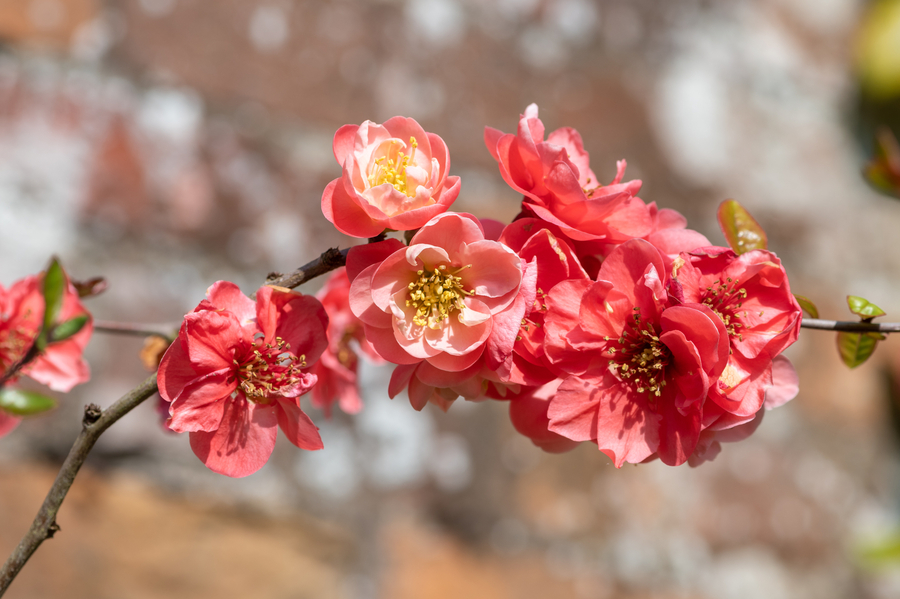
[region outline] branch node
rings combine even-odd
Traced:
[[[86,426],[93,424],[98,421],[102,414],[101,408],[97,405],[92,403],[85,406],[85,411],[83,420],[83,424]]]
[[[62,527],[60,527],[55,520],[49,525],[46,535],[46,538],[53,538],[56,532],[60,531]]]
[[[283,277],[283,273],[282,273],[275,271],[271,271],[266,277],[266,282],[276,280]]]

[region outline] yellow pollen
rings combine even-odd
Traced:
[[[257,339],[251,356],[242,363],[234,360],[237,370],[237,377],[239,381],[239,386],[249,400],[260,403],[268,403],[271,394],[277,394],[280,388],[292,385],[299,381],[301,374],[300,370],[306,367],[305,355],[296,356],[290,353],[290,344],[280,337],[276,337],[274,345],[266,343],[261,339]]]
[[[464,306],[463,301],[466,296],[474,295],[474,291],[469,291],[463,288],[462,278],[457,274],[472,265],[468,265],[451,272],[446,272],[446,264],[434,269],[425,269],[417,271],[418,278],[408,285],[409,297],[406,301],[406,305],[415,307],[416,311],[413,321],[417,326],[427,326],[432,329],[440,329],[453,313],[461,310]]]
[[[411,165],[415,165],[415,154],[418,144],[415,137],[410,137],[411,152],[408,156],[402,151],[398,152],[395,157],[381,156],[375,160],[375,165],[368,177],[369,186],[373,187],[387,183],[391,185],[398,191],[410,197],[416,196],[416,188],[409,189],[407,183],[407,168]],[[398,140],[393,140],[392,145],[400,144]]]

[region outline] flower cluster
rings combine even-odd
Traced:
[[[63,322],[80,317],[88,317],[87,322],[75,333],[63,340],[49,344],[15,374],[7,380],[6,385],[15,384],[20,375],[24,375],[47,386],[54,391],[67,392],[77,385],[90,379],[90,370],[82,355],[92,333],[92,324],[89,314],[80,301],[78,292],[70,282],[65,281],[57,321]],[[31,275],[14,283],[9,289],[0,288],[0,374],[4,374],[25,358],[36,342],[43,325],[45,300],[42,290],[43,275]],[[0,404],[0,436],[7,434],[19,423],[20,417],[7,411]]]
[[[682,215],[639,199],[640,181],[624,181],[625,161],[619,161],[616,178],[607,186],[598,182],[578,132],[566,127],[546,136],[535,105],[527,107],[515,135],[486,128],[485,141],[507,184],[524,195],[521,214],[509,226],[443,210],[425,222],[376,219],[379,226],[414,231],[406,244],[391,238],[351,248],[348,258],[349,304],[376,353],[396,366],[388,391],[392,397],[405,390],[416,410],[431,402],[446,410],[456,398],[509,400],[513,426],[547,451],[565,451],[586,440],[594,443],[619,466],[659,458],[668,465],[698,464],[714,457],[723,442],[747,437],[761,421],[761,408],[778,406],[797,394],[796,374],[781,352],[798,338],[801,314],[777,256],[760,249],[738,255],[730,249],[713,246],[703,235],[687,228]],[[354,160],[365,173],[379,172],[383,140],[368,141],[364,131],[377,128],[368,122],[355,131]],[[345,158],[344,187],[362,182],[357,198],[394,193],[395,183],[378,191],[379,176],[355,178]],[[349,134],[343,128],[335,138],[336,157],[348,156]],[[372,227],[355,234],[361,237],[375,233]],[[323,199],[326,216],[337,222]]]
[[[442,139],[406,117],[341,127],[332,146],[344,173],[323,191],[323,215],[345,234],[370,240],[349,250],[345,269],[334,274],[317,299],[279,288],[261,287],[254,303],[230,283],[217,282],[194,312],[186,316],[180,335],[160,363],[159,392],[169,404],[169,428],[190,433],[192,449],[211,470],[240,477],[258,470],[271,453],[279,426],[295,445],[309,450],[323,447],[315,426],[301,410],[298,397],[312,389],[312,403],[328,411],[334,402],[350,414],[361,408],[357,377],[358,352],[395,365],[388,391],[391,398],[405,391],[417,411],[432,403],[446,411],[456,399],[508,401],[514,427],[548,452],[562,452],[590,440],[618,466],[658,458],[668,465],[699,464],[716,456],[721,442],[740,440],[755,431],[765,409],[785,403],[797,393],[797,377],[782,351],[798,338],[801,313],[778,257],[763,248],[740,252],[712,245],[705,236],[688,228],[684,216],[638,198],[641,182],[624,180],[626,161],[619,161],[614,181],[604,186],[592,171],[580,135],[569,127],[546,134],[535,105],[530,105],[512,135],[487,127],[484,139],[506,183],[524,196],[519,216],[508,225],[448,210],[460,191],[460,178],[449,175],[449,153]],[[405,231],[404,241],[387,236],[391,231]]]

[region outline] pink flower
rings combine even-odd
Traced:
[[[0,372],[4,371],[25,355],[38,335],[43,322],[44,306],[41,276],[29,276],[13,284],[7,291],[0,287]],[[67,392],[77,385],[90,379],[89,365],[83,360],[83,352],[92,334],[93,326],[90,318],[82,329],[67,340],[49,344],[43,352],[20,372],[56,391]],[[63,322],[77,316],[90,315],[80,302],[78,294],[74,287],[68,282],[58,320]]]
[[[419,228],[433,217],[446,211],[460,193],[460,177],[448,176],[450,163],[447,147],[438,135],[426,132],[412,118],[394,117],[381,125],[366,120],[361,126],[345,125],[336,132],[333,144],[334,154],[344,173],[327,186],[322,197],[322,209],[326,218],[345,234],[363,238],[376,236],[385,229],[410,230]]]
[[[617,175],[609,185],[601,185],[589,165],[589,156],[577,131],[570,128],[557,129],[544,140],[544,127],[538,116],[538,107],[531,103],[520,120],[517,135],[505,134],[488,126],[485,130],[485,144],[499,164],[501,175],[512,188],[524,194],[523,209],[543,220],[559,227],[568,238],[578,241],[599,240],[619,243],[651,234],[653,224],[653,217],[648,207],[636,195],[641,185],[640,180],[622,183],[625,167],[625,161],[619,161]]]
[[[550,430],[577,442],[591,440],[620,467],[624,462],[638,463],[657,453],[664,463],[675,466],[685,462],[696,448],[703,424],[704,405],[711,384],[715,384],[727,363],[729,348],[727,329],[710,307],[699,303],[672,305],[665,287],[666,275],[662,254],[648,242],[633,239],[614,250],[601,266],[596,284],[565,280],[549,291],[545,347],[553,362],[571,372],[549,403]],[[582,297],[576,307],[572,297]]]
[[[348,257],[348,272],[357,273],[351,284],[350,304],[354,314],[364,323],[366,337],[383,358],[398,365],[391,386],[392,396],[412,378],[434,388],[450,386],[441,384],[450,378],[461,383],[480,370],[482,357],[489,367],[498,367],[510,354],[527,305],[527,284],[523,290],[525,264],[512,250],[500,242],[487,240],[478,220],[467,214],[446,213],[433,218],[413,236],[407,248],[395,240],[353,247]],[[411,389],[411,400],[421,409],[413,397],[421,397]],[[529,279],[532,296],[534,278]]]
[[[293,444],[303,449],[322,449],[322,443],[317,428],[299,406],[299,398],[315,384],[316,376],[302,371],[317,360],[326,346],[327,315],[318,300],[286,289],[264,286],[259,289],[255,303],[241,293],[234,283],[220,281],[208,288],[207,297],[185,318],[178,337],[163,357],[158,376],[160,396],[170,402],[168,427],[177,432],[189,432],[192,451],[213,471],[233,477],[247,476],[262,467],[272,453],[279,427]]]
[[[356,342],[360,350],[376,362],[383,361],[365,338],[362,322],[352,313],[349,303],[350,282],[345,267],[333,272],[326,284],[318,295],[329,317],[328,337],[328,346],[311,370],[318,378],[316,386],[312,388],[311,396],[313,405],[322,409],[329,415],[332,403],[337,402],[343,411],[350,414],[358,413],[363,407],[359,396],[357,378],[358,356],[352,342]]]
[[[766,399],[766,390],[773,385],[773,359],[798,339],[802,317],[801,310],[790,290],[787,275],[777,256],[765,250],[754,250],[738,256],[731,249],[710,247],[682,255],[675,265],[676,278],[672,290],[681,295],[681,302],[706,304],[722,319],[728,333],[732,350],[723,373],[711,390],[710,397],[726,411],[737,416],[750,417],[758,412]],[[782,357],[781,369],[792,369],[790,362]],[[784,371],[782,378],[790,376]]]
[[[543,386],[532,390],[528,393],[510,400],[509,410],[511,422],[516,430],[521,434],[528,437],[534,445],[549,453],[562,453],[574,449],[579,443],[549,430],[550,423],[547,412],[550,405],[550,400],[555,394],[563,380],[556,379]]]

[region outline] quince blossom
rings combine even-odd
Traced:
[[[350,249],[347,270],[353,269],[350,297],[351,310],[364,324],[367,338],[381,357],[400,366],[395,370],[389,392],[393,396],[408,384],[412,403],[419,410],[431,399],[449,401],[459,395],[472,399],[481,395],[484,387],[479,376],[484,366],[495,368],[509,356],[526,309],[528,292],[534,293],[534,276],[525,277],[526,266],[517,254],[500,242],[486,239],[481,223],[469,214],[446,213],[433,218],[413,236],[408,247],[393,239]]]
[[[170,403],[167,427],[176,432],[189,432],[192,450],[210,470],[233,477],[242,477],[254,473],[265,464],[273,450],[279,427],[291,442],[302,449],[315,450],[323,447],[317,428],[300,408],[299,397],[309,391],[316,382],[316,375],[303,371],[317,360],[327,345],[326,330],[329,319],[318,299],[285,289],[268,286],[259,288],[255,304],[231,282],[219,281],[208,289],[207,298],[185,317],[177,339],[169,348],[160,363],[158,379],[160,396]]]
[[[448,176],[450,164],[449,154],[445,143],[437,134],[425,132],[414,119],[397,116],[388,120],[383,125],[367,121],[360,125],[345,125],[336,132],[333,144],[334,156],[343,169],[343,175],[327,186],[322,197],[322,209],[325,216],[340,231],[350,236],[366,238],[376,236],[386,229],[411,230],[419,228],[433,217],[446,211],[460,193],[460,177]]]
[[[0,373],[4,372],[23,357],[30,349],[42,327],[44,310],[44,299],[42,289],[42,277],[32,275],[16,282],[8,290],[0,286]],[[83,357],[84,350],[91,336],[93,327],[91,318],[79,332],[66,340],[50,344],[33,360],[22,368],[9,383],[14,383],[20,375],[24,375],[46,385],[54,391],[67,392],[77,385],[90,379],[90,369]],[[62,322],[75,317],[89,314],[80,301],[78,293],[71,283],[67,282],[58,319]],[[0,437],[10,432],[21,419],[0,410]]]

